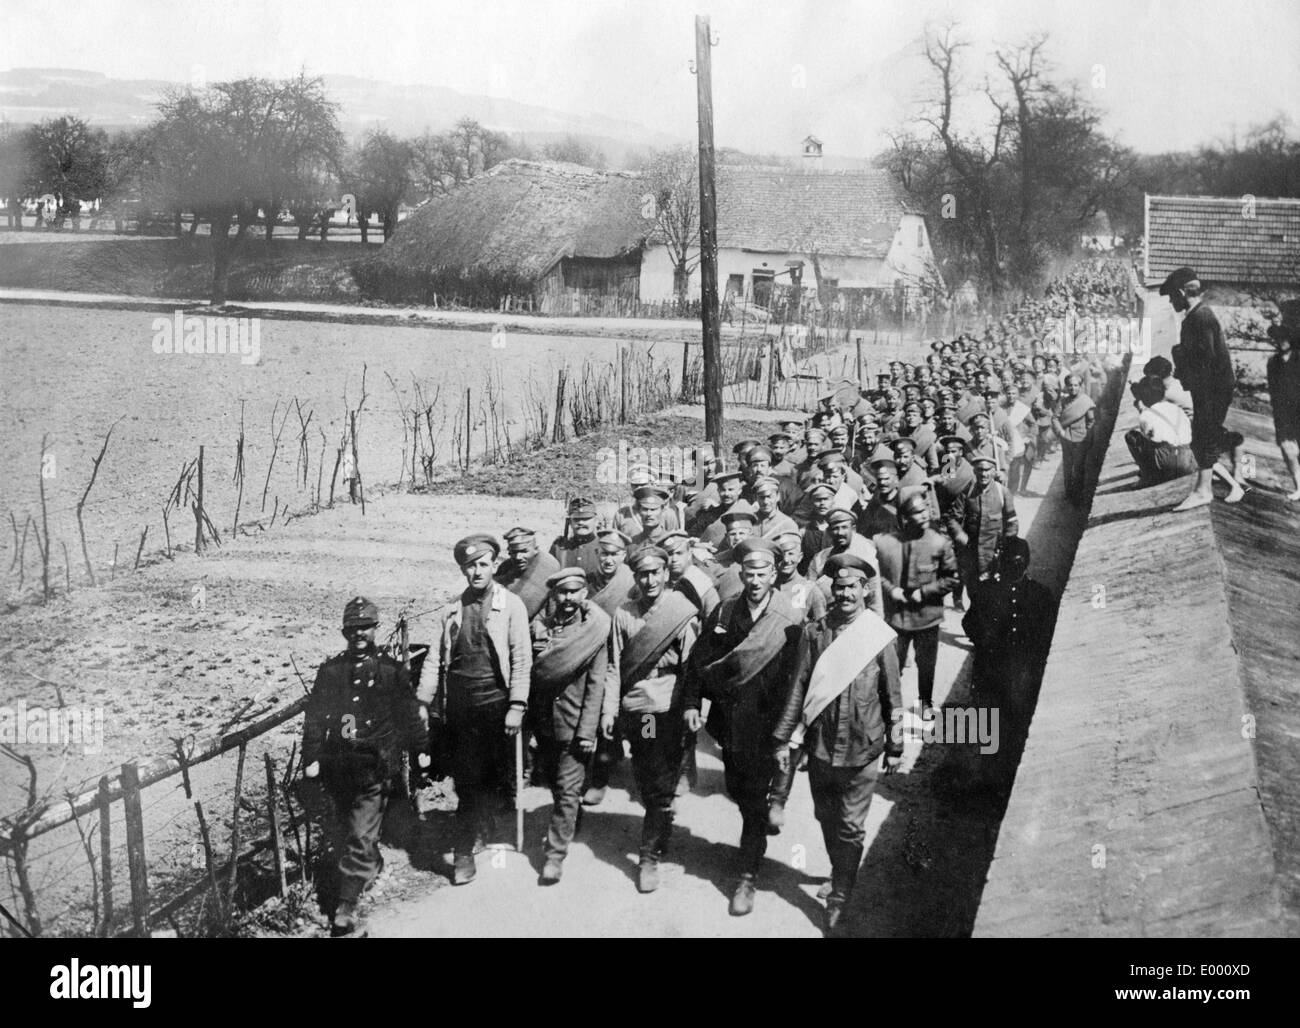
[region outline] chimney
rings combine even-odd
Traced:
[[[804,173],[818,173],[822,167],[822,142],[815,136],[809,135],[802,141],[802,165]]]

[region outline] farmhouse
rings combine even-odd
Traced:
[[[1248,196],[1227,197],[1146,195],[1145,200],[1145,238],[1144,281],[1159,284],[1174,268],[1192,266],[1208,284],[1250,291],[1293,288],[1300,282],[1300,198],[1267,199]]]
[[[589,297],[612,297],[628,302],[638,301],[642,247],[650,223],[640,217],[639,180],[631,174],[598,171],[572,164],[511,159],[419,207],[371,261],[370,291],[386,289],[428,302],[430,292],[474,306],[497,306],[504,296],[532,297],[543,312],[565,313]]]
[[[719,291],[765,305],[774,286],[798,282],[804,289],[826,287],[842,290],[926,289],[942,287],[924,215],[909,206],[892,176],[883,169],[847,172],[816,171],[820,143],[811,137],[805,141],[805,169],[800,171],[725,165],[717,170]],[[640,286],[642,299],[657,300],[674,296],[674,273],[666,246],[650,243],[644,252]],[[699,295],[699,269],[691,272],[688,295]]]

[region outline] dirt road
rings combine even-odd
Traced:
[[[414,858],[402,848],[388,848],[384,890],[364,913],[371,936],[502,936],[819,937],[822,905],[814,895],[830,871],[804,775],[798,776],[784,832],[771,840],[753,915],[732,919],[727,912],[730,865],[741,830],[739,813],[724,792],[720,754],[702,732],[697,788],[679,801],[676,836],[659,892],[643,897],[634,886],[642,809],[629,794],[631,780],[629,763],[621,765],[603,805],[587,812],[558,887],[544,889],[535,884],[551,799],[546,789],[527,789],[525,854],[495,849],[478,856],[479,878],[468,887],[447,887],[444,855],[449,815],[434,813],[415,831]],[[1005,787],[989,784],[976,746],[924,741],[917,712],[916,669],[905,668],[902,689],[907,707],[904,774],[881,778],[867,824],[867,852],[848,926],[852,934],[875,937],[968,935],[972,925],[1005,801]],[[1030,488],[1048,496],[1018,500],[1022,532],[1035,548],[1032,574],[1059,595],[1082,521],[1062,498],[1056,457],[1035,472]],[[968,697],[968,643],[960,629],[960,615],[949,608],[942,631],[936,683],[936,704],[961,705]],[[495,842],[509,847],[514,823],[503,816]],[[388,895],[390,880],[404,883],[400,900]]]

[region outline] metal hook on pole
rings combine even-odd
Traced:
[[[711,31],[710,36],[710,45],[713,47],[718,47],[720,40],[720,35],[715,31]]]

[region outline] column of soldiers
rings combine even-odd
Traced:
[[[343,622],[349,652],[322,666],[306,719],[308,774],[325,774],[346,823],[343,882],[333,930],[351,933],[360,891],[378,872],[377,834],[398,754],[438,742],[458,795],[452,879],[459,886],[475,880],[475,855],[491,832],[511,770],[510,743],[519,731],[532,733],[535,769],[554,797],[538,883],[558,884],[583,809],[601,806],[614,768],[628,755],[643,816],[636,886],[643,893],[655,892],[673,836],[676,799],[694,785],[696,735],[703,727],[722,749],[726,789],[739,808],[742,825],[728,910],[737,917],[751,912],[769,835],[780,833],[796,769],[803,764],[833,871],[824,893],[826,932],[837,932],[861,863],[867,813],[878,774],[896,770],[902,758],[900,667],[915,653],[921,717],[932,717],[939,632],[948,595],[976,646],[975,691],[994,694],[1018,652],[1041,654],[1049,638],[1044,591],[1027,577],[1029,549],[1019,535],[1014,496],[1027,494],[1032,474],[1055,445],[1070,455],[1067,483],[1075,500],[1093,421],[1077,412],[1095,400],[1104,372],[1098,363],[1034,352],[1034,322],[1076,299],[1067,283],[1030,313],[1011,314],[983,335],[935,343],[923,363],[892,362],[871,388],[823,395],[805,422],[781,422],[767,438],[737,442],[732,470],[710,457],[694,481],[656,480],[649,468],[631,469],[631,495],[607,526],[587,498],[570,501],[562,533],[543,551],[533,528],[514,527],[501,542],[486,533],[467,536],[453,548],[467,587],[442,614],[440,639],[413,693],[400,665],[372,653],[377,610],[361,597],[350,603]]]

